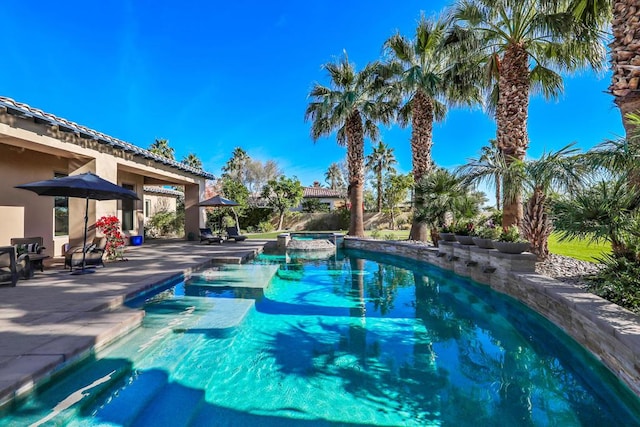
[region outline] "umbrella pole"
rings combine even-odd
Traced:
[[[93,270],[86,269],[86,241],[87,237],[88,219],[88,211],[89,199],[90,198],[86,197],[84,224],[83,244],[82,249],[83,253],[82,260],[82,265],[81,270],[73,272],[72,274],[80,274],[93,273]]]

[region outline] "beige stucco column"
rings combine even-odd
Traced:
[[[199,206],[200,197],[204,195],[205,185],[205,179],[199,179],[197,184],[193,184],[185,185],[184,189],[185,199],[185,237],[188,237],[191,232],[195,238],[199,235],[199,229],[205,226],[206,216],[204,209]]]

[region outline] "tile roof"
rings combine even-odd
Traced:
[[[343,190],[334,190],[329,188],[317,187],[303,187],[303,198],[343,198],[345,193]]]
[[[35,108],[7,97],[0,96],[0,109],[4,108],[8,114],[14,115],[23,118],[31,118],[37,123],[42,123],[58,127],[60,131],[75,133],[81,138],[92,139],[111,146],[144,158],[153,160],[159,163],[209,179],[216,179],[213,174],[197,169],[174,160],[169,159],[124,141],[120,140],[86,127]]]
[[[147,186],[145,185],[142,190],[146,193],[153,193],[157,194],[168,195],[178,197],[184,196],[184,193],[182,191],[178,191],[173,189],[159,186]]]

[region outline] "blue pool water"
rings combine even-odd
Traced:
[[[144,326],[48,385],[12,413],[0,419],[0,425],[141,426],[339,426],[605,426],[640,425],[640,404],[637,398],[607,370],[551,324],[513,300],[477,284],[432,267],[350,250],[320,261],[262,255],[251,266],[214,268],[146,299]]]

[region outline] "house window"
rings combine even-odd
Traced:
[[[130,231],[134,229],[134,205],[135,201],[131,199],[122,199],[122,231]],[[129,190],[134,191],[134,186],[127,184],[122,184],[122,187]]]
[[[144,204],[144,214],[145,218],[146,218],[150,217],[151,209],[151,201],[147,199]]]
[[[54,199],[54,236],[65,236],[69,234],[69,214],[68,197],[60,196],[56,196]],[[53,178],[59,178],[66,177],[68,174],[55,173]]]

